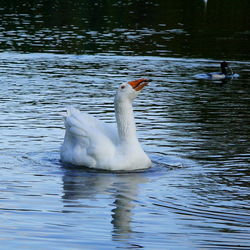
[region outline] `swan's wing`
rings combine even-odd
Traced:
[[[67,111],[67,115],[66,117],[70,118],[74,121],[75,125],[78,125],[77,128],[87,128],[94,129],[105,135],[116,144],[117,144],[118,140],[118,135],[117,128],[116,124],[106,123],[103,121],[93,116],[86,113],[83,113],[76,109],[71,107]]]
[[[105,123],[90,115],[82,113],[78,110],[73,108],[67,109],[67,115],[65,119],[66,132],[64,142],[61,151],[61,156],[64,161],[70,162],[79,165],[85,165],[95,167],[97,163],[103,162],[112,157],[115,151],[117,132],[111,128],[111,126]]]

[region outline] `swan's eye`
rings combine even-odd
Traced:
[[[123,85],[122,84],[121,89],[124,89],[125,87],[125,85]]]

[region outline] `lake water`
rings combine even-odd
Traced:
[[[250,1],[206,1],[165,1],[114,1],[64,1],[60,4],[49,1],[3,1],[0,5],[0,87],[0,170],[0,249],[173,249],[250,249],[249,183],[250,149],[250,85],[249,22]],[[134,108],[139,140],[154,163],[152,168],[142,172],[119,173],[96,171],[85,168],[65,166],[59,161],[59,152],[64,136],[64,124],[60,113],[71,105],[108,122],[114,122],[113,99],[115,91],[120,83],[143,77],[152,79],[150,85],[145,87],[134,103]],[[197,79],[193,76],[201,73],[218,71],[220,61],[227,59],[239,77],[225,82]]]

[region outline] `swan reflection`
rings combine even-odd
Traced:
[[[84,209],[87,208],[88,210],[92,208],[96,210],[97,208],[90,205],[97,204],[93,201],[102,202],[108,202],[106,205],[110,207],[110,218],[113,228],[112,234],[113,240],[120,240],[129,238],[132,231],[131,222],[133,219],[133,210],[135,207],[138,194],[138,185],[147,182],[148,179],[143,172],[131,173],[123,173],[89,172],[84,169],[76,169],[67,169],[63,177],[63,194],[62,198],[64,203],[64,211],[62,212],[73,212],[76,207]]]

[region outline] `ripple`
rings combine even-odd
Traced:
[[[145,246],[163,248],[167,245],[174,248],[186,239],[183,246],[195,243],[197,247],[214,248],[222,246],[226,249],[237,248],[237,244],[247,248],[248,199],[249,189],[248,181],[249,135],[249,123],[248,86],[244,83],[248,75],[248,64],[234,63],[245,72],[236,82],[219,86],[186,79],[199,71],[199,65],[210,67],[215,62],[173,58],[129,56],[115,56],[110,54],[88,55],[23,54],[6,52],[0,54],[0,81],[2,89],[0,96],[1,120],[1,183],[0,208],[5,217],[1,225],[2,238],[9,238],[16,235],[12,242],[18,244],[23,241],[44,244],[49,240],[58,246],[58,238],[64,239],[59,245],[67,244],[72,248],[72,241],[77,240],[79,244],[95,242],[95,246],[103,246],[103,239],[113,240],[112,246],[132,241]],[[64,135],[64,125],[60,114],[69,104],[108,122],[114,122],[113,99],[116,88],[120,83],[139,77],[147,77],[153,80],[134,102],[134,108],[139,140],[153,161],[153,167],[146,171],[131,173],[112,173],[62,165],[59,160],[59,151]],[[84,229],[82,222],[89,225],[88,230]],[[190,75],[186,74],[186,69],[190,69]],[[67,232],[67,240],[62,230]],[[94,240],[99,236],[99,244]]]

